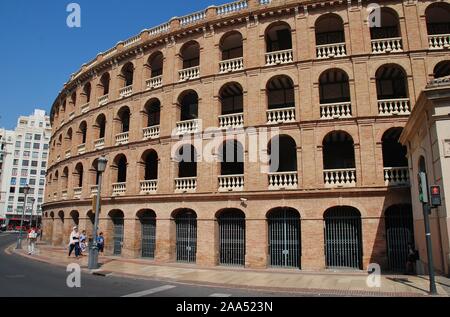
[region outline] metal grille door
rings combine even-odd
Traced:
[[[196,217],[194,213],[184,213],[175,219],[176,223],[176,256],[177,262],[190,263],[196,263],[197,239],[197,221]]]
[[[301,233],[300,218],[297,211],[289,209],[278,209],[270,214],[268,221],[269,223],[269,242],[270,264],[273,267],[288,268],[297,268],[301,269]]]
[[[325,217],[325,247],[327,267],[330,268],[345,268],[362,269],[362,251],[361,218],[359,212],[352,208],[336,208],[329,211]]]
[[[122,219],[114,219],[114,229],[113,227],[114,233],[114,249],[113,251],[114,255],[120,256],[122,253],[123,242],[124,236],[123,237],[124,229],[124,220]]]
[[[225,212],[218,218],[219,230],[220,258],[220,264],[228,266],[245,266],[245,246],[246,242],[245,235],[245,216],[240,212]]]
[[[397,272],[404,272],[405,270],[408,258],[408,244],[414,244],[414,238],[413,219],[411,207],[404,206],[396,206],[387,210],[385,219],[387,242],[388,262],[391,270]]]
[[[147,258],[154,259],[155,255],[156,233],[156,219],[152,218],[146,218],[142,220],[141,228],[142,232],[142,257]]]

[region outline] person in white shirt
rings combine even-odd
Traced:
[[[35,249],[35,247],[37,239],[37,234],[34,228],[31,228],[31,229],[28,234],[28,254],[31,255],[34,253]]]
[[[69,258],[74,250],[75,250],[75,255],[77,259],[79,258],[80,254],[80,235],[78,231],[78,227],[75,226],[70,236],[69,251]]]

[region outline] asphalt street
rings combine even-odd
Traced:
[[[263,292],[251,290],[221,288],[168,282],[119,277],[113,275],[105,276],[97,276],[87,273],[81,273],[81,288],[68,288],[66,281],[70,273],[66,272],[65,268],[31,260],[16,254],[8,255],[4,250],[16,241],[16,234],[0,233],[0,297],[127,297],[204,297],[279,297],[291,296],[295,294],[287,293]]]

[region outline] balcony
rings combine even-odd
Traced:
[[[199,119],[195,119],[193,120],[189,120],[185,121],[177,122],[176,126],[177,130],[177,135],[182,135],[195,133],[199,132],[200,128],[200,121]]]
[[[143,129],[144,140],[154,139],[158,139],[160,136],[160,127],[158,124],[157,126],[153,126],[149,127]]]
[[[91,197],[92,196],[94,196],[98,194],[98,185],[94,185],[90,186]]]
[[[62,192],[61,190],[61,194],[62,200],[67,200],[68,198],[68,192],[67,190],[63,190]]]
[[[102,96],[98,98],[98,103],[100,107],[106,105],[109,101],[109,96],[108,94],[103,96]]]
[[[408,115],[411,113],[410,106],[410,100],[407,98],[399,98],[397,99],[390,99],[380,100],[378,101],[378,105],[379,115],[381,116],[404,115]]]
[[[53,195],[53,201],[57,201],[58,199],[58,193],[55,192]]]
[[[290,49],[288,50],[278,51],[266,53],[266,66],[272,66],[276,65],[292,63],[293,61],[293,51],[294,50]]]
[[[295,170],[295,172],[285,172],[273,173],[269,173],[268,177],[269,181],[269,190],[289,190],[298,189],[298,174]]]
[[[195,66],[195,67],[188,68],[180,70],[179,73],[179,81],[182,82],[190,80],[197,79],[200,77],[200,68],[199,66]]]
[[[75,112],[71,112],[69,115],[69,120],[73,120],[75,117]]]
[[[267,111],[268,124],[276,124],[287,123],[291,123],[296,121],[295,108],[296,107],[289,107],[287,108],[275,109]]]
[[[115,196],[121,196],[125,195],[126,191],[126,183],[116,183],[112,184],[112,195]]]
[[[226,4],[220,6],[216,8],[217,15],[223,15],[231,13],[240,11],[245,9],[248,8],[248,0],[240,0],[242,1],[238,1]]]
[[[448,49],[450,48],[450,34],[439,34],[437,35],[430,35],[428,36],[429,42],[429,48],[433,50]]]
[[[351,187],[356,187],[356,169],[342,169],[324,170],[324,178],[325,186],[328,188]]]
[[[105,144],[105,138],[101,138],[94,141],[94,146],[96,150],[100,150],[104,148]]]
[[[221,129],[236,128],[242,128],[244,125],[244,120],[243,113],[238,113],[234,114],[224,115],[219,116],[219,125]]]
[[[77,151],[79,155],[86,153],[86,144],[82,144],[78,145],[77,150],[79,151]]]
[[[345,43],[332,43],[334,44],[318,45],[316,48],[317,54],[317,58],[319,59],[323,59],[339,57],[344,57],[347,55],[346,52],[346,47]]]
[[[65,158],[68,159],[71,157],[71,150],[67,150],[66,152],[65,150]]]
[[[232,59],[221,61],[219,63],[219,72],[222,74],[238,71],[243,70],[244,68],[244,64],[243,57],[239,57],[239,58]]]
[[[82,193],[82,188],[80,187],[76,187],[78,188],[74,188],[74,192],[73,197],[75,199],[81,199]]]
[[[81,113],[83,114],[88,112],[90,107],[90,105],[91,104],[87,103],[81,106]]]
[[[133,87],[134,86],[130,85],[128,86],[127,86],[121,89],[120,90],[119,92],[120,98],[126,98],[132,95],[133,91]]]
[[[320,109],[320,111],[321,119],[326,120],[338,119],[347,118],[351,118],[352,116],[351,102],[340,102],[342,103],[321,104]]]
[[[197,177],[190,177],[188,178],[179,178],[175,179],[175,192],[178,193],[192,193],[196,191],[197,187]]]
[[[227,175],[225,176],[220,176],[218,177],[219,185],[219,189],[218,187],[219,192],[224,192],[243,191],[244,189],[244,175]]]
[[[157,192],[158,182],[157,180],[146,180],[140,182],[140,186],[141,194],[154,194]]]
[[[384,177],[386,186],[410,186],[409,168],[407,167],[385,167],[384,170]]]
[[[372,47],[372,53],[375,54],[392,53],[403,52],[402,42],[402,38],[386,38],[384,39],[379,39],[373,40],[371,41]]]
[[[146,88],[147,90],[156,89],[162,87],[162,79],[163,79],[162,75],[160,76],[154,77],[146,81]]]
[[[129,132],[126,132],[118,134],[115,137],[116,145],[120,145],[127,144],[129,141]]]

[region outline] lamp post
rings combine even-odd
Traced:
[[[22,249],[22,235],[24,218],[27,201],[27,196],[30,190],[30,188],[28,184],[24,187],[24,193],[25,195],[24,200],[24,204],[22,212],[20,228],[19,234],[17,242],[16,249],[18,250]]]
[[[31,209],[30,222],[30,230],[33,226],[33,213],[35,201],[35,198],[33,198],[31,199],[32,205]]]
[[[98,183],[98,187],[96,200],[95,217],[93,233],[93,241],[90,245],[89,250],[89,256],[88,267],[91,271],[98,268],[98,254],[97,237],[99,221],[100,206],[101,198],[102,175],[106,168],[108,160],[103,156],[98,159],[97,163]]]

